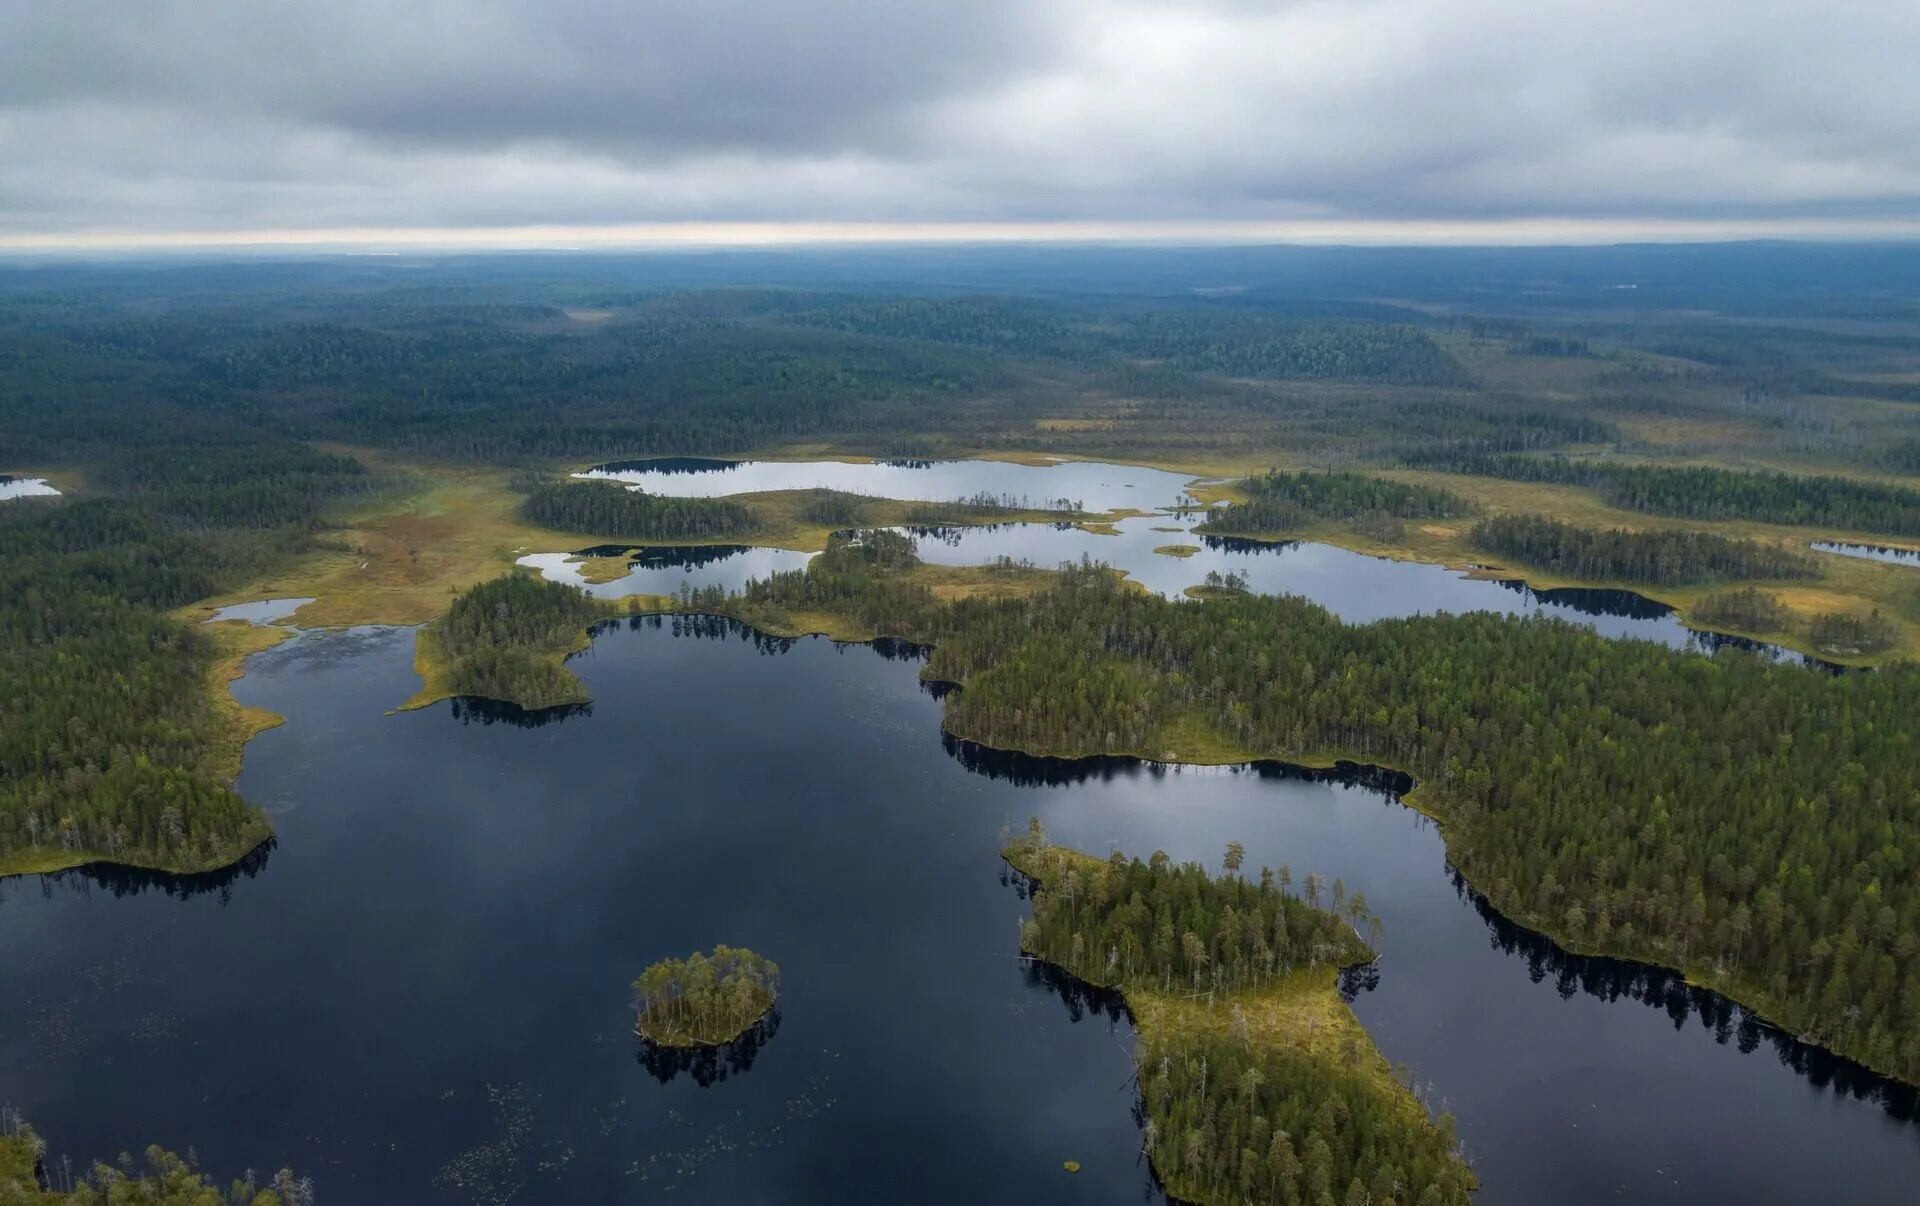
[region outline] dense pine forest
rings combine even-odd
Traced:
[[[1390,521],[1414,518],[1443,518],[1471,514],[1471,507],[1463,499],[1443,490],[1394,482],[1354,472],[1271,472],[1235,483],[1247,498],[1215,514],[1194,530],[1206,533],[1253,535],[1287,533],[1322,519],[1358,523],[1377,529]]]
[[[1677,530],[1594,530],[1540,516],[1506,515],[1483,520],[1473,528],[1472,539],[1480,548],[1552,574],[1594,581],[1627,581],[1669,586],[1746,579],[1794,580],[1818,577],[1818,567],[1811,557],[1768,544],[1705,533]]]
[[[1143,1021],[1137,1055],[1146,1147],[1156,1172],[1178,1200],[1200,1202],[1283,1202],[1362,1201],[1384,1206],[1467,1202],[1474,1179],[1451,1150],[1451,1122],[1433,1123],[1410,1095],[1381,1077],[1372,1047],[1327,1050],[1296,1034],[1278,1038],[1249,1020],[1279,994],[1312,993],[1300,973],[1323,970],[1320,992],[1332,994],[1331,968],[1373,958],[1358,930],[1375,926],[1363,898],[1316,874],[1303,875],[1296,896],[1290,868],[1261,869],[1255,882],[1240,876],[1243,851],[1230,844],[1220,876],[1157,852],[1146,862],[1115,853],[1105,860],[1049,846],[1037,819],[1006,852],[1010,863],[1036,880],[1032,919],[1022,926],[1022,948],[1095,986],[1118,989],[1132,1001],[1142,993],[1186,998],[1224,1022],[1180,1031]]]
[[[928,675],[965,686],[947,698],[946,727],[985,744],[1049,754],[1132,753],[1175,761],[1193,746],[1245,756],[1353,758],[1401,767],[1420,777],[1419,805],[1446,823],[1450,855],[1499,907],[1581,949],[1615,952],[1682,967],[1825,1045],[1893,1075],[1920,1079],[1920,794],[1920,670],[1900,665],[1875,674],[1830,677],[1740,654],[1686,655],[1552,621],[1478,614],[1429,616],[1353,627],[1302,599],[1242,596],[1181,603],[1126,589],[1101,567],[1069,567],[1052,590],[1022,598],[944,603],[902,571],[876,572],[859,556],[820,557],[808,571],[773,576],[725,605],[746,620],[777,625],[789,609],[844,612],[874,630],[936,644]]]
[[[236,585],[325,540],[316,530],[328,509],[377,495],[394,484],[370,477],[357,462],[270,440],[219,440],[210,434],[110,451],[100,462],[99,478],[116,483],[124,498],[25,498],[0,505],[0,677],[9,688],[0,695],[0,865],[50,866],[96,859],[187,870],[231,863],[268,836],[265,818],[228,789],[238,737],[210,694],[209,677],[220,650],[212,634],[176,622],[164,613]]]

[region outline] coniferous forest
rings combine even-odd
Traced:
[[[1739,540],[1708,533],[1674,530],[1635,531],[1623,529],[1595,530],[1539,516],[1505,515],[1484,520],[1473,528],[1473,541],[1485,550],[1558,575],[1594,581],[1615,580],[1668,586],[1745,579],[1793,580],[1818,577],[1818,568],[1810,556],[1749,540]]]
[[[844,612],[877,631],[935,644],[928,676],[965,685],[947,699],[948,730],[988,745],[1051,754],[1129,753],[1177,761],[1197,734],[1244,757],[1348,758],[1403,768],[1420,778],[1416,802],[1445,823],[1450,856],[1502,910],[1575,946],[1678,966],[1831,1048],[1899,1077],[1920,1078],[1920,850],[1920,670],[1902,664],[1875,674],[1828,676],[1734,652],[1710,658],[1604,637],[1562,622],[1478,614],[1429,616],[1354,626],[1299,598],[1236,596],[1178,603],[1127,589],[1101,566],[1066,567],[1056,587],[1026,598],[941,601],[902,571],[876,572],[860,558],[821,558],[811,568],[754,584],[727,606],[747,620],[778,626],[787,609]]]
[[[755,952],[721,944],[710,954],[695,952],[685,959],[666,959],[648,966],[633,983],[637,1032],[646,1039],[665,1046],[717,1045],[739,1038],[773,1008],[779,996],[780,972],[778,965]]]
[[[725,499],[664,497],[610,483],[548,483],[534,490],[522,506],[527,518],[537,524],[557,530],[638,542],[724,539],[746,534],[759,524],[753,510]]]
[[[1174,864],[1159,851],[1145,862],[1116,853],[1104,860],[1050,846],[1037,819],[1007,851],[1009,862],[1036,881],[1032,917],[1022,928],[1022,948],[1092,985],[1122,991],[1142,1018],[1138,1062],[1145,1148],[1157,1173],[1179,1200],[1313,1203],[1354,1197],[1380,1205],[1466,1203],[1474,1179],[1451,1149],[1451,1121],[1433,1123],[1403,1087],[1385,1079],[1376,1054],[1336,1040],[1316,1044],[1286,1007],[1291,997],[1333,994],[1332,969],[1374,957],[1359,933],[1377,926],[1361,896],[1310,872],[1295,887],[1291,868],[1262,869],[1253,880],[1241,876],[1242,849],[1229,845],[1219,877],[1194,864]],[[1173,1016],[1196,1010],[1212,1024],[1167,1025],[1142,997],[1178,999]],[[1278,1002],[1282,1019],[1261,1016]]]
[[[586,702],[579,680],[560,665],[561,656],[584,641],[584,630],[610,613],[578,588],[522,574],[510,574],[481,583],[456,597],[448,612],[430,629],[431,646],[447,664],[440,685],[447,693],[510,701],[529,711]]]
[[[1443,490],[1395,482],[1354,472],[1284,472],[1276,470],[1235,483],[1248,498],[1216,513],[1193,530],[1205,533],[1255,535],[1285,533],[1319,520],[1363,521],[1450,517],[1471,514],[1471,507],[1461,498]]]

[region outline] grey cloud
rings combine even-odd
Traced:
[[[1664,0],[1161,0],[964,0],[717,0],[619,5],[568,0],[333,0],[329,3],[193,0],[77,4],[28,0],[0,21],[0,234],[109,228],[204,229],[720,220],[935,220],[1849,216],[1920,216],[1920,11],[1907,0],[1855,0],[1843,9],[1788,0],[1698,6]]]

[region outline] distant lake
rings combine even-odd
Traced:
[[[1101,512],[1130,507],[1145,510],[1173,504],[1196,477],[1140,467],[1070,461],[1043,467],[987,460],[882,461],[868,462],[812,461],[726,461],[697,458],[660,458],[602,464],[575,476],[618,481],[659,495],[710,497],[740,493],[825,488],[872,496],[917,501],[949,501],[984,494],[1019,505],[1045,509],[1063,500],[1075,508]]]
[[[1810,546],[1818,551],[1920,568],[1920,550],[1908,548],[1847,542],[1815,541]]]
[[[0,501],[23,497],[44,496],[56,496],[61,493],[42,478],[21,477],[0,473]]]
[[[1389,1059],[1410,1065],[1432,1098],[1454,1112],[1489,1206],[1549,1203],[1911,1203],[1920,1172],[1915,1094],[1787,1038],[1720,998],[1636,963],[1577,958],[1500,918],[1452,875],[1436,830],[1386,789],[1272,765],[1221,769],[1027,758],[944,740],[913,649],[770,639],[710,617],[641,617],[606,627],[574,663],[593,695],[591,707],[553,716],[457,701],[389,715],[417,686],[408,629],[303,634],[249,660],[235,695],[288,719],[249,744],[239,790],[273,810],[279,843],[231,873],[185,879],[103,870],[0,883],[0,1058],[7,1094],[61,1153],[85,1159],[157,1142],[186,1150],[222,1176],[292,1163],[332,1202],[1101,1202],[1157,1198],[1138,1155],[1128,1023],[1069,998],[1016,958],[1016,922],[1027,912],[998,859],[1001,830],[1037,814],[1060,843],[1215,861],[1229,839],[1244,841],[1249,861],[1341,877],[1384,918],[1381,962],[1348,982],[1356,1011]],[[648,962],[722,942],[752,946],[783,966],[780,1025],[760,1046],[698,1070],[644,1059],[631,1030],[628,984]]]

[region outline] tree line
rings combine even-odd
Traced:
[[[1798,526],[1815,526],[1900,535],[1920,535],[1920,489],[1839,477],[1694,466],[1627,465],[1561,457],[1472,451],[1451,446],[1406,453],[1403,464],[1457,473],[1591,488],[1610,505],[1645,513],[1702,520],[1744,520]]]
[[[522,514],[531,522],[551,529],[641,542],[738,538],[760,527],[759,516],[748,506],[723,498],[692,498],[658,495],[607,482],[549,482],[536,487],[522,503]]]
[[[1215,512],[1194,531],[1221,534],[1254,534],[1287,532],[1323,520],[1354,522],[1415,518],[1442,518],[1471,514],[1471,505],[1453,493],[1430,487],[1407,484],[1352,471],[1294,472],[1271,470],[1266,474],[1245,479],[1235,484],[1248,498]]]
[[[1596,581],[1628,581],[1667,586],[1744,579],[1794,580],[1819,577],[1819,568],[1811,557],[1767,543],[1675,529],[1636,531],[1617,528],[1600,530],[1533,515],[1499,515],[1479,522],[1472,531],[1473,542],[1484,550],[1553,574]]]
[[[1425,616],[1350,627],[1304,599],[1248,596],[1177,602],[1124,589],[1103,566],[1066,567],[1054,587],[1026,598],[938,600],[909,574],[874,572],[845,557],[756,583],[722,606],[750,622],[796,610],[840,612],[875,630],[935,645],[927,676],[966,686],[945,698],[948,730],[985,744],[1047,754],[1129,753],[1174,760],[1195,731],[1254,757],[1340,756],[1398,766],[1419,776],[1418,803],[1446,822],[1450,856],[1503,911],[1572,945],[1674,965],[1760,1008],[1791,1029],[1886,1073],[1920,1080],[1920,771],[1920,668],[1899,664],[1873,674],[1824,676],[1732,651],[1709,657],[1605,638],[1560,621],[1479,614]]]

